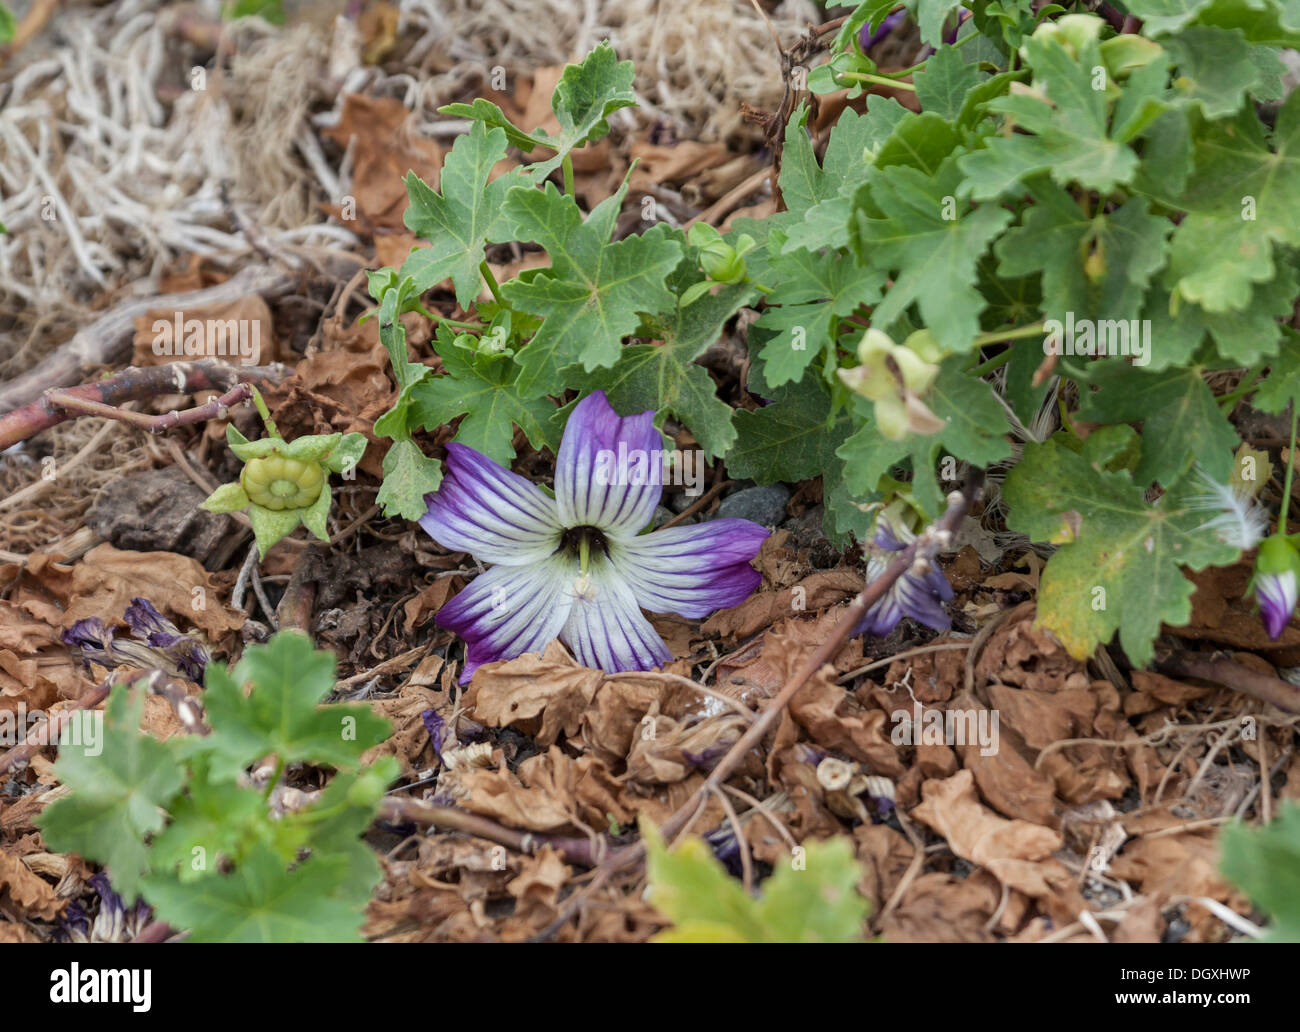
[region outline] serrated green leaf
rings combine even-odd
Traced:
[[[1253,903],[1268,914],[1272,920],[1262,941],[1276,943],[1300,943],[1300,805],[1286,800],[1277,819],[1267,825],[1253,828],[1239,822],[1228,825],[1220,833],[1221,870],[1225,876],[1247,893]]]
[[[1294,92],[1280,109],[1271,147],[1265,129],[1250,105],[1232,120],[1211,125],[1194,141],[1194,169],[1181,196],[1158,198],[1191,212],[1173,234],[1169,269],[1178,294],[1212,312],[1240,311],[1249,303],[1253,286],[1275,276],[1275,245],[1300,245],[1300,222],[1294,216],[1300,208],[1300,92]]]
[[[192,882],[212,875],[224,860],[239,862],[252,845],[270,838],[283,822],[271,822],[264,793],[230,782],[213,782],[208,776],[207,757],[197,756],[192,761],[195,776],[190,780],[186,792],[170,806],[171,820],[166,829],[153,841],[152,868],[157,873],[174,872],[180,882]],[[296,850],[306,839],[295,835],[286,853],[280,849],[281,862],[286,866],[295,859]]]
[[[1122,359],[1093,363],[1088,366],[1090,382],[1101,390],[1082,395],[1078,418],[1103,423],[1143,421],[1142,458],[1135,472],[1135,482],[1145,485],[1156,481],[1167,488],[1177,482],[1194,462],[1199,462],[1218,483],[1226,482],[1231,472],[1232,455],[1239,443],[1236,431],[1220,411],[1199,367],[1173,368],[1157,373],[1142,372]]]
[[[877,171],[870,185],[872,201],[886,216],[872,219],[860,211],[856,227],[862,259],[880,271],[895,273],[895,280],[871,318],[876,325],[889,325],[915,302],[927,327],[945,352],[967,352],[979,330],[979,315],[987,303],[975,287],[979,256],[1011,220],[1011,212],[991,203],[974,208],[955,199],[960,174],[950,158],[934,179],[909,166],[895,166]]]
[[[1151,278],[1165,263],[1166,239],[1173,227],[1167,218],[1151,215],[1147,199],[1134,196],[1113,211],[1098,210],[1089,217],[1065,190],[1042,179],[1028,190],[1035,203],[1024,215],[1022,225],[1007,231],[995,246],[1001,276],[1016,277],[1042,272],[1042,311],[1046,317],[1061,320],[1071,311],[1077,319],[1136,319],[1139,314]],[[1100,272],[1089,270],[1089,255],[1100,265]]]
[[[483,122],[476,122],[469,133],[458,138],[441,171],[441,194],[435,193],[412,171],[405,179],[410,201],[403,223],[431,244],[413,251],[403,264],[398,276],[411,278],[417,295],[449,278],[454,284],[458,304],[467,311],[483,288],[480,267],[485,258],[485,243],[508,239],[511,227],[501,212],[507,192],[525,181],[518,169],[489,182],[490,171],[506,155],[507,137],[503,129],[488,130]]]
[[[517,383],[520,397],[535,398],[562,389],[561,368],[578,364],[586,371],[612,365],[619,357],[622,338],[638,329],[640,312],[652,314],[672,311],[676,300],[663,282],[684,255],[679,233],[661,222],[640,236],[609,243],[628,185],[596,207],[584,223],[576,203],[548,183],[543,189],[517,188],[508,193],[505,206],[520,239],[542,244],[551,259],[551,266],[502,285],[502,293],[513,306],[543,318],[540,328],[515,357],[522,368]]]
[[[663,342],[655,345],[634,345],[625,347],[614,367],[585,373],[573,368],[565,373],[566,384],[583,392],[602,388],[617,412],[633,413],[655,408],[657,421],[667,414],[677,418],[690,430],[708,457],[722,457],[736,440],[731,407],[717,396],[717,389],[710,375],[694,361],[719,337],[726,322],[756,294],[751,286],[743,284],[724,287],[685,306],[679,304],[672,324],[665,329]]]
[[[765,881],[760,899],[749,897],[737,881],[728,875],[703,840],[692,835],[668,852],[658,832],[645,821],[641,829],[646,842],[650,903],[673,922],[673,928],[655,937],[656,942],[861,942],[869,905],[856,891],[862,873],[849,838],[841,837],[804,844],[802,863],[779,862],[772,876]]]
[[[144,880],[145,892],[161,920],[189,932],[189,942],[358,942],[363,900],[340,898],[339,893],[350,872],[349,858],[314,856],[290,871],[268,847],[259,845],[251,851],[241,866],[233,873],[206,878],[196,883],[183,883],[174,875],[154,875]]]
[[[1138,168],[1138,155],[1123,141],[1140,130],[1143,118],[1148,122],[1156,113],[1137,101],[1155,100],[1144,87],[1148,80],[1133,76],[1124,88],[1135,96],[1122,113],[1116,105],[1114,135],[1111,130],[1108,91],[1093,89],[1095,70],[1104,68],[1095,40],[1087,43],[1074,58],[1056,38],[1028,38],[1023,45],[1034,73],[1034,85],[1042,97],[1024,94],[1001,97],[988,102],[987,109],[1009,116],[1019,132],[987,138],[985,147],[959,159],[966,181],[962,188],[977,200],[990,200],[1015,189],[1026,177],[1046,172],[1062,187],[1077,183],[1106,195],[1132,180]]]
[[[832,130],[822,164],[818,165],[806,127],[808,108],[801,107],[787,125],[781,177],[782,196],[788,211],[762,220],[769,230],[780,229],[786,233],[781,242],[782,250],[804,249],[815,252],[828,247],[844,247],[848,242],[853,195],[869,174],[873,157],[903,120],[913,115],[894,99],[871,95],[865,116],[846,108]],[[737,225],[737,229],[752,233],[753,220],[746,220],[746,226]],[[766,273],[757,272],[759,280]]]
[[[1246,96],[1262,82],[1261,68],[1256,62],[1253,51],[1240,29],[1224,29],[1206,26],[1190,26],[1163,40],[1162,44],[1171,54],[1178,69],[1174,87],[1191,102],[1201,107],[1206,117],[1213,119],[1233,114],[1240,109]]]
[[[1051,442],[1026,445],[1023,458],[1009,474],[1002,493],[1008,508],[1008,525],[1038,541],[1065,541],[1044,568],[1038,601],[1039,625],[1053,631],[1074,658],[1084,659],[1118,632],[1125,652],[1136,667],[1145,666],[1153,657],[1153,642],[1163,622],[1178,627],[1190,620],[1193,585],[1182,573],[1183,565],[1193,570],[1232,562],[1240,553],[1203,529],[1207,515],[1192,504],[1200,488],[1188,477],[1151,507],[1144,502],[1145,481],[1136,481],[1126,472],[1106,472],[1098,463]]]
[[[957,121],[963,110],[968,92],[985,77],[978,68],[965,62],[959,48],[944,45],[926,59],[924,66],[913,78],[917,96],[923,111],[935,114],[951,122]]]
[[[1270,363],[1269,372],[1254,395],[1251,404],[1262,412],[1279,413],[1289,405],[1300,404],[1300,334],[1289,327],[1283,327],[1287,344],[1278,357]]]
[[[468,118],[482,123],[489,129],[499,128],[506,133],[509,145],[514,146],[528,154],[538,146],[538,141],[531,135],[515,126],[505,114],[500,107],[484,98],[475,98],[471,104],[457,103],[444,106],[438,109],[439,113],[451,118]]]
[[[554,137],[538,132],[531,134],[537,142],[556,151],[554,157],[529,167],[537,178],[543,178],[559,166],[572,149],[601,139],[609,132],[607,117],[618,109],[635,105],[636,101],[633,85],[635,74],[632,61],[619,62],[612,46],[603,40],[579,63],[566,66],[552,96],[552,107],[561,129]]]
[[[807,367],[819,354],[832,354],[835,345],[832,330],[838,319],[851,315],[862,305],[873,304],[879,300],[886,277],[882,271],[862,266],[850,255],[828,249],[815,251],[799,250],[782,254],[776,267],[781,274],[778,283],[766,299],[767,307],[759,321],[761,327],[777,331],[763,346],[761,353],[767,385],[774,387],[799,380]]]
[[[383,462],[383,482],[375,500],[382,506],[386,516],[398,515],[407,520],[415,520],[426,514],[428,507],[425,496],[437,490],[442,480],[442,468],[439,462],[426,456],[415,442],[408,439],[395,441],[385,455]]]
[[[513,438],[515,425],[520,428],[534,447],[553,445],[545,424],[555,410],[555,404],[544,398],[522,398],[516,383],[519,370],[508,353],[479,353],[457,343],[435,343],[435,350],[442,359],[445,375],[429,377],[413,388],[410,418],[414,425],[434,430],[464,414],[454,440],[475,449],[508,469],[514,458]]]
[[[775,401],[754,411],[738,410],[734,418],[738,441],[727,457],[727,469],[731,476],[750,478],[759,483],[792,482],[820,475],[837,464],[835,451],[849,433],[849,420],[843,411],[831,418],[830,394],[824,382],[816,380],[785,389]]]
[[[214,733],[204,741],[205,750],[211,754],[213,777],[232,781],[241,769],[259,758],[273,753],[284,763],[304,762],[344,769],[353,769],[362,753],[385,738],[390,725],[366,706],[341,705],[317,706],[334,687],[335,658],[331,652],[315,650],[309,638],[295,631],[281,631],[265,645],[249,645],[238,663],[229,674],[215,663],[207,666],[205,704]],[[250,681],[254,687],[246,699],[242,686]]]
[[[138,897],[142,878],[150,866],[146,837],[163,829],[166,808],[185,782],[175,751],[139,730],[144,707],[144,693],[119,686],[108,698],[101,734],[78,745],[65,734],[54,770],[61,783],[72,793],[50,805],[37,821],[48,847],[59,852],[75,852],[107,866],[115,890],[128,905]]]

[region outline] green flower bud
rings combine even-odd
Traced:
[[[240,475],[240,483],[251,502],[273,511],[308,508],[318,498],[325,483],[324,471],[318,462],[310,461],[306,462],[281,455],[253,459],[246,463]]]

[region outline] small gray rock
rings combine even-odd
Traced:
[[[118,548],[137,551],[168,551],[190,556],[206,564],[216,553],[227,535],[237,528],[228,515],[211,513],[199,508],[206,495],[177,468],[173,467],[131,474],[110,482],[96,497],[86,521],[94,531]]]
[[[742,518],[773,529],[786,518],[785,507],[792,493],[784,484],[774,484],[744,488],[726,497],[721,503],[717,514],[719,518]]]
[[[658,505],[655,510],[652,519],[652,527],[656,529],[663,525],[664,523],[673,518],[674,514],[671,510],[663,505]]]

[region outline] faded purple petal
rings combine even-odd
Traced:
[[[948,630],[951,626],[951,620],[943,605],[954,597],[951,586],[935,562],[931,561],[929,568],[924,574],[918,574],[910,569],[897,579],[883,597],[869,609],[855,629],[854,634],[868,633],[880,637],[887,636],[905,615],[935,630]],[[868,562],[867,583],[872,583],[879,578],[887,567],[886,560],[873,556]]]
[[[620,575],[625,579],[640,607],[655,613],[673,613],[688,618],[703,618],[716,610],[737,605],[751,594],[761,582],[761,575],[749,564],[770,532],[751,521],[726,517],[702,524],[664,528],[639,537],[610,542],[610,557]]]
[[[504,468],[468,446],[450,442],[447,446],[446,474],[438,490],[429,499],[429,511],[418,522],[442,548],[469,553],[482,562],[512,566],[524,566],[550,556],[558,546],[562,530],[556,516],[555,503],[527,479]]]
[[[153,644],[170,644],[171,642],[156,642],[151,639],[152,635],[159,634],[172,638],[178,637],[180,633],[178,628],[165,618],[147,599],[138,597],[132,599],[124,614],[124,619],[136,636],[149,641]]]
[[[441,764],[442,761],[441,745],[445,734],[445,721],[437,712],[431,709],[427,709],[421,712],[421,720],[431,740],[434,752]]]
[[[608,533],[631,536],[648,525],[662,494],[663,454],[661,437],[653,425],[653,410],[627,417],[619,417],[602,391],[596,390],[577,404],[569,418],[558,452],[554,484],[560,521],[567,527],[592,526]]]
[[[641,611],[629,586],[604,556],[593,557],[589,570],[589,586],[582,594],[576,593],[559,636],[580,664],[612,673],[630,670],[649,670],[668,662],[673,658],[667,647]]]
[[[1261,616],[1269,637],[1277,641],[1289,622],[1297,603],[1297,578],[1293,571],[1287,570],[1279,574],[1258,574],[1255,581],[1256,594]]]
[[[436,624],[450,629],[466,641],[469,649],[459,683],[466,684],[479,665],[509,659],[527,652],[539,652],[560,633],[573,603],[573,583],[577,574],[577,560],[565,555],[557,555],[525,567],[496,566],[483,573],[439,610],[435,618]]]
[[[870,20],[859,29],[858,39],[861,49],[865,53],[891,33],[907,14],[906,9],[901,9],[888,15],[874,32],[870,30]]]

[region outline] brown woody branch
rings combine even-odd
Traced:
[[[222,416],[229,407],[251,395],[250,383],[275,383],[287,375],[286,368],[278,364],[256,367],[241,367],[210,360],[144,367],[130,367],[108,379],[65,389],[48,390],[40,400],[0,416],[0,451],[58,424],[81,415],[92,415],[117,419],[156,433]],[[122,410],[118,406],[126,402],[168,394],[187,394],[204,390],[222,390],[223,396],[210,403],[183,412],[175,411],[156,417]]]

